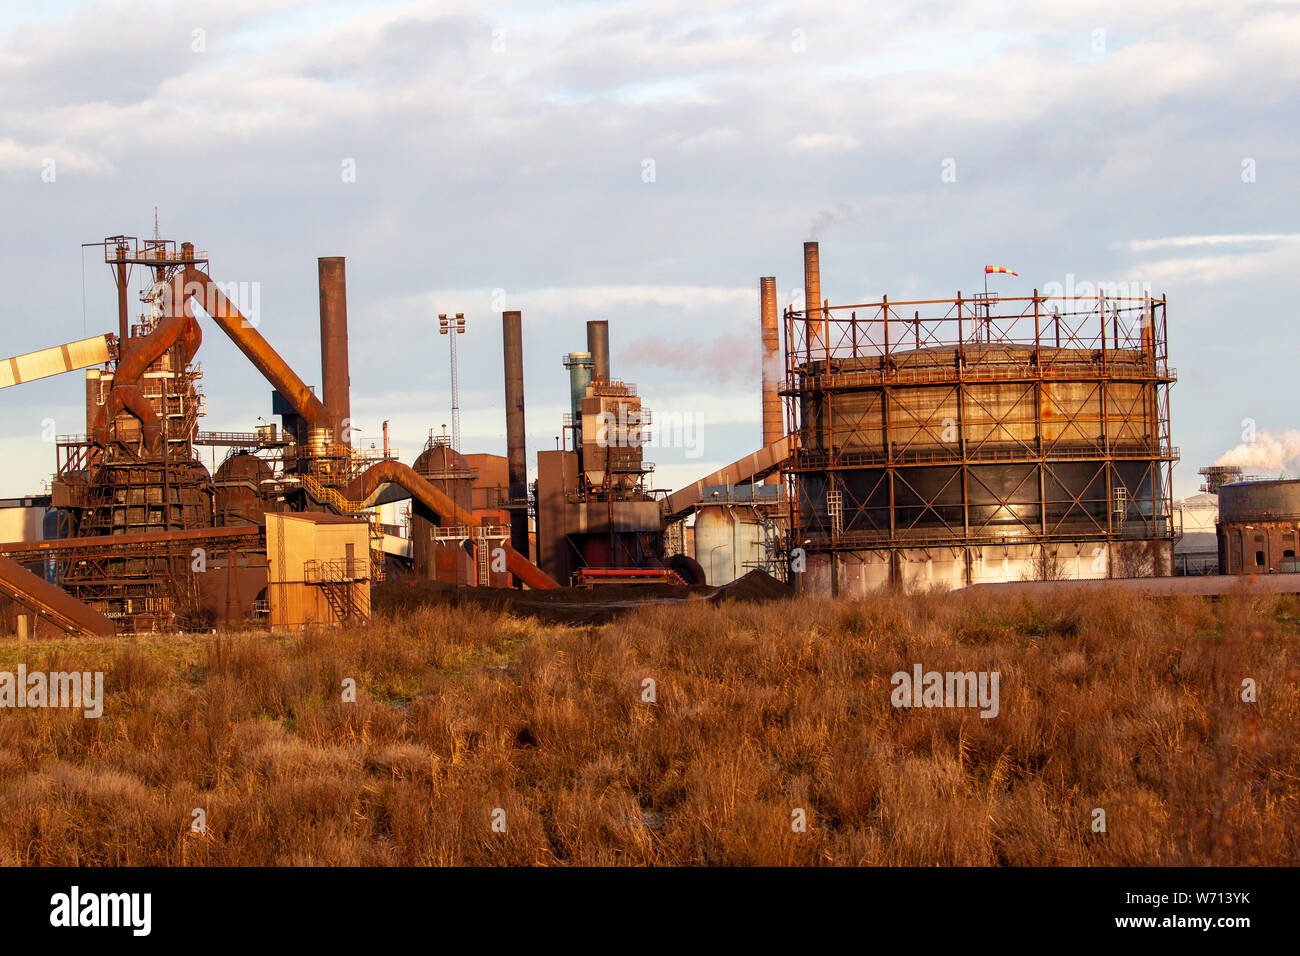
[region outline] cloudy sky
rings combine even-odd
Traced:
[[[521,3],[64,2],[0,3],[0,327],[7,356],[116,328],[111,279],[99,253],[80,246],[114,234],[151,235],[156,205],[163,235],[208,251],[214,279],[256,284],[261,331],[309,383],[318,383],[316,257],[347,256],[354,416],[369,437],[386,417],[406,461],[449,418],[447,343],[435,333],[437,312],[466,312],[470,331],[460,340],[464,450],[504,452],[499,310],[523,309],[530,448],[553,447],[566,397],[562,353],[583,348],[586,319],[609,318],[615,376],[634,381],[653,410],[704,416],[700,453],[655,448],[659,486],[676,486],[759,445],[757,277],[776,274],[783,305],[801,284],[801,241],[821,240],[824,294],[832,301],[948,296],[980,287],[985,262],[1017,268],[1006,294],[1075,280],[1148,282],[1169,297],[1169,349],[1180,378],[1172,393],[1176,493],[1195,491],[1197,469],[1240,442],[1243,418],[1279,434],[1295,424],[1300,278],[1300,4],[1170,0],[1080,3],[610,2]],[[55,466],[40,423],[53,418],[58,432],[83,432],[80,375],[73,374],[0,393],[0,496],[34,492]],[[211,324],[201,353],[210,429],[247,429],[269,411],[269,389]]]

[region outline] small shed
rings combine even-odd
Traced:
[[[368,618],[370,613],[370,527],[366,521],[323,512],[266,513],[269,612],[271,628],[278,631],[298,630],[313,624],[332,624]]]

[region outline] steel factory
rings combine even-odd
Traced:
[[[556,449],[527,449],[523,319],[517,310],[502,313],[505,455],[467,452],[434,432],[408,465],[388,445],[363,451],[352,440],[346,269],[343,257],[319,258],[320,391],[286,363],[209,274],[208,257],[188,242],[115,236],[96,244],[116,283],[118,326],[112,331],[0,363],[0,388],[75,370],[85,373],[85,431],[57,435],[50,493],[6,500],[0,511],[0,620],[8,633],[126,633],[257,620],[278,631],[366,618],[373,588],[407,576],[466,588],[587,589],[646,584],[716,589],[759,570],[805,593],[848,597],[895,585],[950,588],[1009,581],[1160,577],[1189,571],[1176,557],[1184,513],[1173,501],[1169,394],[1176,377],[1169,358],[1164,298],[1003,296],[985,291],[947,299],[834,304],[822,294],[819,244],[803,244],[803,301],[779,310],[775,276],[759,278],[754,333],[763,364],[754,399],[761,410],[761,443],[752,453],[679,489],[655,489],[644,451],[655,423],[648,400],[617,374],[618,326],[595,320],[554,371],[567,377],[569,400]],[[1228,574],[1296,571],[1300,482],[1251,482],[1207,469],[1223,511],[1216,528],[1218,571]],[[268,413],[280,420],[248,431],[203,431],[209,400],[196,359],[209,317],[270,386]],[[132,306],[132,276],[143,290]],[[224,383],[211,383],[218,408]]]

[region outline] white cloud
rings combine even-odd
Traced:
[[[790,140],[790,146],[797,151],[831,153],[852,151],[858,147],[858,141],[851,135],[836,133],[812,133],[797,135]]]

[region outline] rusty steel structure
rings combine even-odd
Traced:
[[[955,587],[987,581],[1037,577],[1104,577],[1170,573],[1176,529],[1170,471],[1179,454],[1170,442],[1169,390],[1177,375],[1168,363],[1164,298],[1049,299],[1036,291],[1022,298],[987,295],[918,301],[878,301],[833,306],[821,297],[818,244],[805,243],[805,308],[784,314],[786,421],[797,440],[783,468],[790,490],[790,542],[808,561],[801,579],[806,589],[823,594],[858,593],[883,584],[918,582]]]
[[[400,463],[385,439],[383,452],[354,448],[351,433],[345,262],[341,256],[318,259],[322,398],[298,376],[208,273],[208,258],[188,243],[114,235],[100,243],[117,291],[118,333],[24,356],[11,363],[12,383],[86,367],[86,433],[56,436],[56,469],[50,500],[58,515],[57,539],[1,543],[6,560],[52,561],[53,585],[84,612],[60,612],[68,629],[105,619],[126,630],[167,626],[203,607],[227,620],[258,613],[268,594],[266,516],[278,512],[312,512],[366,520],[371,530],[371,580],[383,579],[385,531],[373,510],[380,503],[411,497],[422,528],[453,542],[452,528],[470,527],[476,564],[484,566],[499,529],[480,527],[469,506],[469,470],[461,456],[430,446],[412,469]],[[202,339],[199,310],[225,333],[271,386],[272,413],[281,415],[281,427],[262,425],[254,432],[199,432],[205,406],[197,355]],[[526,526],[520,550],[504,546],[505,566],[492,581],[553,588],[555,582],[528,562]],[[212,475],[196,450],[202,446],[225,447],[229,452]],[[143,313],[132,320],[128,292],[133,278],[141,278]],[[20,616],[52,603],[35,592],[26,604],[10,602]],[[522,433],[522,361],[514,375]],[[479,584],[490,579],[479,567],[470,567]],[[415,556],[432,564],[428,551]]]

